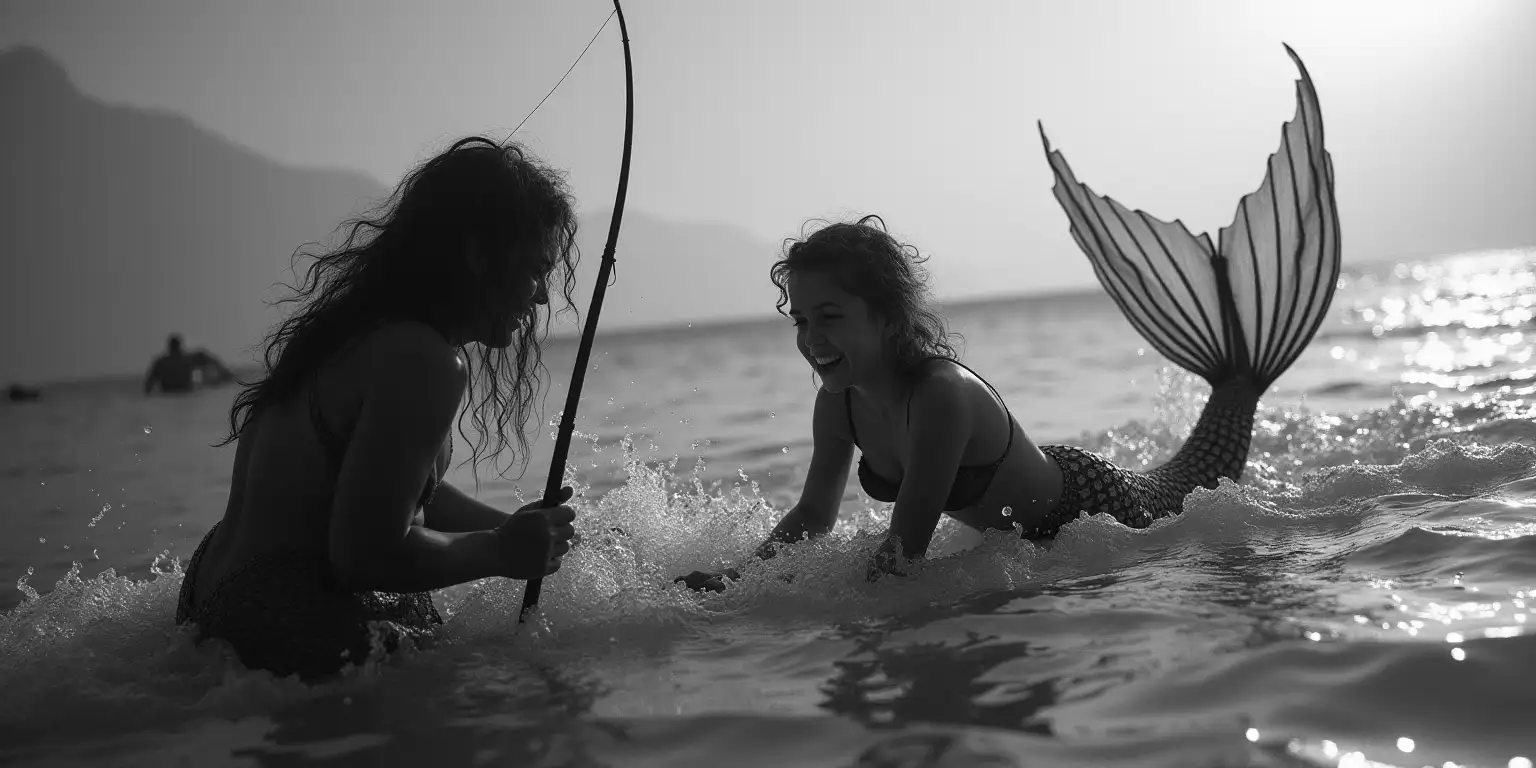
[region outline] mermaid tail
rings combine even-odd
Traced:
[[[1107,498],[1123,492],[1130,507],[1115,516],[1137,527],[1182,509],[1182,498],[1196,486],[1214,488],[1220,476],[1237,480],[1245,467],[1259,395],[1296,360],[1318,329],[1330,305],[1340,270],[1340,241],[1331,158],[1324,147],[1323,123],[1315,90],[1301,59],[1286,45],[1299,73],[1296,116],[1283,126],[1280,149],[1270,156],[1263,184],[1240,201],[1233,223],[1219,231],[1219,248],[1206,233],[1196,237],[1180,221],[1166,222],[1097,194],[1076,179],[1061,152],[1053,150],[1040,129],[1056,182],[1053,192],[1070,219],[1073,238],[1092,263],[1096,276],[1137,331],[1169,360],[1207,380],[1214,390],[1187,442],[1170,461],[1147,472],[1114,478]],[[1073,462],[1098,475],[1107,471],[1075,449],[1053,446],[1051,453],[1071,476]],[[1103,511],[1087,499],[1078,503],[1088,512]]]

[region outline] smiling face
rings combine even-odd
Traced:
[[[887,342],[890,335],[889,325],[875,317],[864,300],[845,291],[831,274],[819,269],[793,272],[788,278],[786,286],[790,307],[788,313],[795,325],[798,349],[823,381],[823,386],[835,394],[879,375],[888,365]]]
[[[515,253],[507,257],[510,263],[503,267],[503,277],[493,280],[491,269],[472,246],[470,256],[471,272],[477,283],[476,290],[485,297],[485,305],[478,314],[481,319],[468,331],[468,339],[493,349],[504,349],[511,345],[522,325],[536,323],[538,307],[548,304],[547,280],[554,265],[553,260],[543,256],[521,256]],[[539,264],[534,270],[519,269],[516,261],[520,258],[538,258]],[[508,286],[501,288],[491,288],[493,282]]]

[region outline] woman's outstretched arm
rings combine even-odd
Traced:
[[[916,559],[925,555],[943,511],[972,431],[972,416],[961,379],[951,373],[925,377],[913,392],[907,451],[907,465],[892,513],[888,539],[872,564],[871,575],[886,571],[891,563],[890,555],[899,551],[905,558]]]
[[[846,429],[847,417],[845,399],[823,389],[818,393],[813,412],[813,454],[799,501],[782,519],[755,553],[761,560],[774,557],[776,544],[796,542],[808,537],[827,534],[835,526],[850,471],[854,447]]]

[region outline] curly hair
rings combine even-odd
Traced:
[[[565,306],[540,313],[534,308],[506,349],[459,350],[471,369],[469,392],[459,417],[459,434],[471,443],[463,425],[468,416],[479,436],[473,442],[472,469],[508,449],[507,425],[515,423],[516,455],[526,469],[529,445],[524,429],[536,406],[543,371],[541,347],[554,312],[574,311],[573,294],[578,253],[575,202],[561,173],[540,163],[522,146],[475,136],[464,138],[410,172],[373,213],[345,221],[338,230],[347,233],[338,247],[317,253],[294,252],[313,259],[300,287],[284,285],[294,293],[276,304],[300,303],[300,307],[266,335],[263,376],[243,385],[230,410],[230,433],[218,446],[238,440],[260,407],[288,400],[313,384],[325,361],[388,321],[422,321],[452,339],[451,332],[474,324],[489,315],[510,311],[505,298],[520,281],[534,276],[551,296],[562,296]],[[509,258],[492,260],[485,272],[473,273],[468,253],[509,254]]]
[[[922,265],[928,260],[913,246],[901,243],[887,232],[883,218],[869,214],[852,223],[845,222],[829,223],[800,239],[786,238],[783,256],[770,268],[770,278],[780,292],[776,310],[787,317],[788,279],[796,272],[819,270],[832,275],[842,290],[863,300],[874,314],[895,324],[894,351],[899,370],[910,373],[925,359],[936,357],[959,360],[953,341],[961,336],[948,330],[944,317],[933,308],[927,272]]]

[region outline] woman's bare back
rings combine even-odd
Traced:
[[[320,372],[316,382],[289,401],[268,406],[252,416],[237,445],[229,496],[223,520],[212,536],[198,564],[191,599],[195,603],[241,565],[265,554],[299,551],[327,552],[331,511],[341,455],[357,421],[364,385],[362,356],[372,352],[365,343],[335,359]],[[433,478],[442,478],[451,456],[451,436],[438,454]],[[313,420],[319,419],[334,445],[328,450],[327,439],[317,430]],[[422,524],[424,512],[418,509],[415,523]]]

